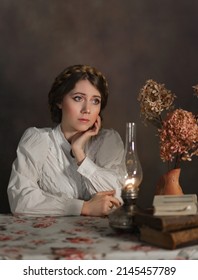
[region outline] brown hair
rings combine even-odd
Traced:
[[[75,86],[78,81],[83,80],[87,80],[100,92],[101,96],[101,111],[104,109],[107,103],[109,91],[108,86],[106,79],[101,72],[97,70],[97,69],[87,65],[75,65],[68,67],[64,70],[56,77],[54,82],[48,95],[48,101],[50,109],[52,121],[56,123],[60,123],[62,118],[62,111],[58,108],[57,104],[61,103],[65,95],[71,91]]]

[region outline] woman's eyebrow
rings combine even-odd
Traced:
[[[79,94],[84,96],[88,95],[87,94],[80,92],[74,92],[70,94],[73,95]],[[101,99],[101,96],[99,95],[94,95],[91,97],[96,97]]]
[[[93,97],[96,97],[101,99],[101,96],[99,95],[93,95]]]

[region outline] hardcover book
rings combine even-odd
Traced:
[[[168,207],[169,206],[157,205],[159,206],[154,206],[154,215],[157,216],[162,216],[179,215],[193,215],[197,213],[197,204],[195,203],[186,204],[182,203],[184,204],[173,204]]]
[[[195,194],[188,194],[184,195],[155,195],[153,201],[153,206],[154,212],[153,214],[157,216],[180,215],[190,215],[197,214],[197,195]]]
[[[154,229],[147,226],[143,226],[141,227],[140,228],[140,240],[151,244],[157,246],[167,249],[172,249],[172,250],[180,247],[198,244],[198,227],[186,229],[184,229],[176,231],[167,232]]]
[[[197,195],[195,194],[186,194],[184,195],[155,195],[153,201],[153,205],[155,206],[159,205],[180,204],[185,203],[183,204],[193,203],[197,203]]]
[[[198,214],[192,215],[184,215],[164,216],[154,216],[152,210],[144,212],[137,212],[134,218],[135,223],[140,227],[143,226],[148,226],[148,227],[162,231],[171,231],[185,229],[193,228],[198,227]]]

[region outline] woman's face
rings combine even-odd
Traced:
[[[62,118],[61,125],[64,132],[67,139],[76,133],[85,131],[91,127],[95,122],[100,112],[101,104],[101,95],[99,91],[87,80],[82,80],[77,82],[73,90],[66,94],[60,104],[57,104],[62,111]]]

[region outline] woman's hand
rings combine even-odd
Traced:
[[[94,124],[91,128],[84,132],[80,132],[74,135],[71,140],[71,144],[72,152],[78,163],[80,163],[84,160],[85,156],[84,149],[86,144],[90,138],[98,134],[99,131],[101,126],[101,121],[100,116],[98,116]]]
[[[104,216],[109,214],[114,206],[117,207],[118,207],[121,205],[118,199],[114,197],[115,192],[113,189],[112,191],[108,191],[100,192],[96,193],[89,201],[84,201],[83,207],[82,208],[81,215],[96,216]]]

